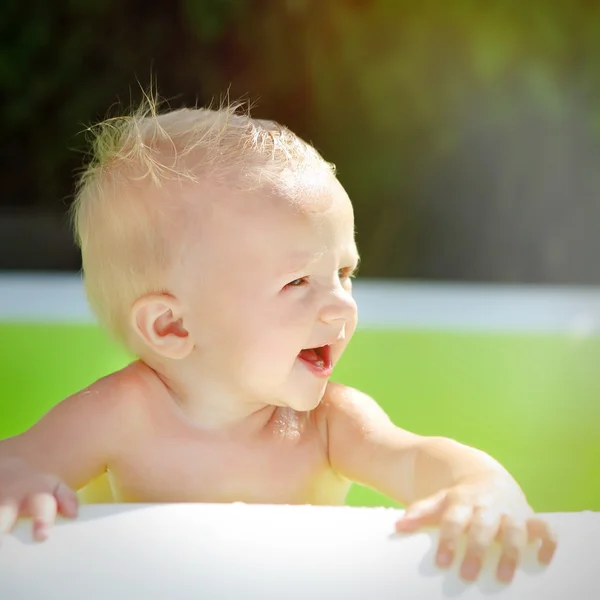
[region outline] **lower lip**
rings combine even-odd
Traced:
[[[300,362],[302,362],[312,373],[318,377],[323,378],[327,378],[331,376],[333,371],[333,366],[323,367],[319,367],[313,363],[305,360],[299,357]]]

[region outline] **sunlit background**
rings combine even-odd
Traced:
[[[128,358],[99,331],[84,308],[78,277],[79,257],[65,219],[76,173],[86,157],[85,127],[136,104],[153,80],[168,107],[242,99],[252,105],[255,117],[278,120],[312,143],[333,164],[354,203],[362,265],[356,289],[364,322],[334,376],[372,394],[399,425],[424,434],[447,435],[490,451],[516,475],[537,510],[600,510],[600,6],[596,0],[437,0],[174,0],[166,2],[99,0],[3,1],[0,16],[0,171],[0,437],[18,433],[66,395],[124,364]],[[375,493],[355,487],[348,501],[353,504],[390,503]]]

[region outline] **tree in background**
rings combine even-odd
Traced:
[[[64,212],[72,193],[74,172],[81,165],[85,126],[107,115],[111,106],[135,103],[154,74],[160,94],[173,106],[192,103],[206,104],[225,95],[252,101],[255,115],[280,120],[313,144],[339,168],[339,175],[355,203],[364,275],[456,279],[600,283],[595,257],[600,249],[596,229],[600,219],[599,137],[600,131],[600,9],[598,1],[488,0],[421,1],[397,0],[184,0],[154,3],[108,0],[57,0],[53,2],[7,0],[0,26],[0,61],[3,205]]]

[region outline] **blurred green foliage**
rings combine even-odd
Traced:
[[[64,211],[72,193],[74,172],[82,165],[85,139],[81,133],[87,125],[136,103],[153,76],[171,106],[193,103],[205,104],[228,93],[231,98],[245,98],[256,104],[255,115],[280,120],[315,145],[325,156],[338,165],[340,178],[350,193],[356,207],[364,274],[406,276],[428,247],[426,222],[431,182],[441,164],[454,166],[469,147],[468,124],[483,118],[486,128],[499,133],[523,129],[532,114],[542,131],[555,132],[538,144],[547,147],[564,137],[560,124],[575,110],[586,135],[600,135],[600,4],[594,0],[487,0],[423,0],[419,3],[408,0],[176,0],[158,3],[106,0],[4,1],[0,27],[0,126],[3,136],[0,155],[5,204]],[[538,149],[530,134],[527,143],[510,137],[507,161],[498,179],[515,182]],[[513,188],[498,191],[500,202],[508,203],[516,195]],[[600,191],[598,177],[586,189]],[[481,195],[491,195],[489,186]]]
[[[486,451],[502,463],[521,484],[535,510],[547,512],[600,510],[600,405],[597,401],[600,389],[597,373],[600,337],[578,339],[562,334],[530,334],[518,332],[500,332],[371,330],[359,329],[336,369],[334,378],[371,394],[398,426],[420,434],[447,436]],[[0,322],[0,363],[3,367],[3,392],[0,396],[0,439],[17,434],[33,424],[55,404],[96,379],[125,366],[131,358],[94,325]],[[391,499],[359,486],[354,486],[347,501],[353,505],[396,505]]]

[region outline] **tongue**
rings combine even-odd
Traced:
[[[313,349],[304,349],[299,353],[299,357],[308,362],[315,363],[321,360],[319,354]]]

